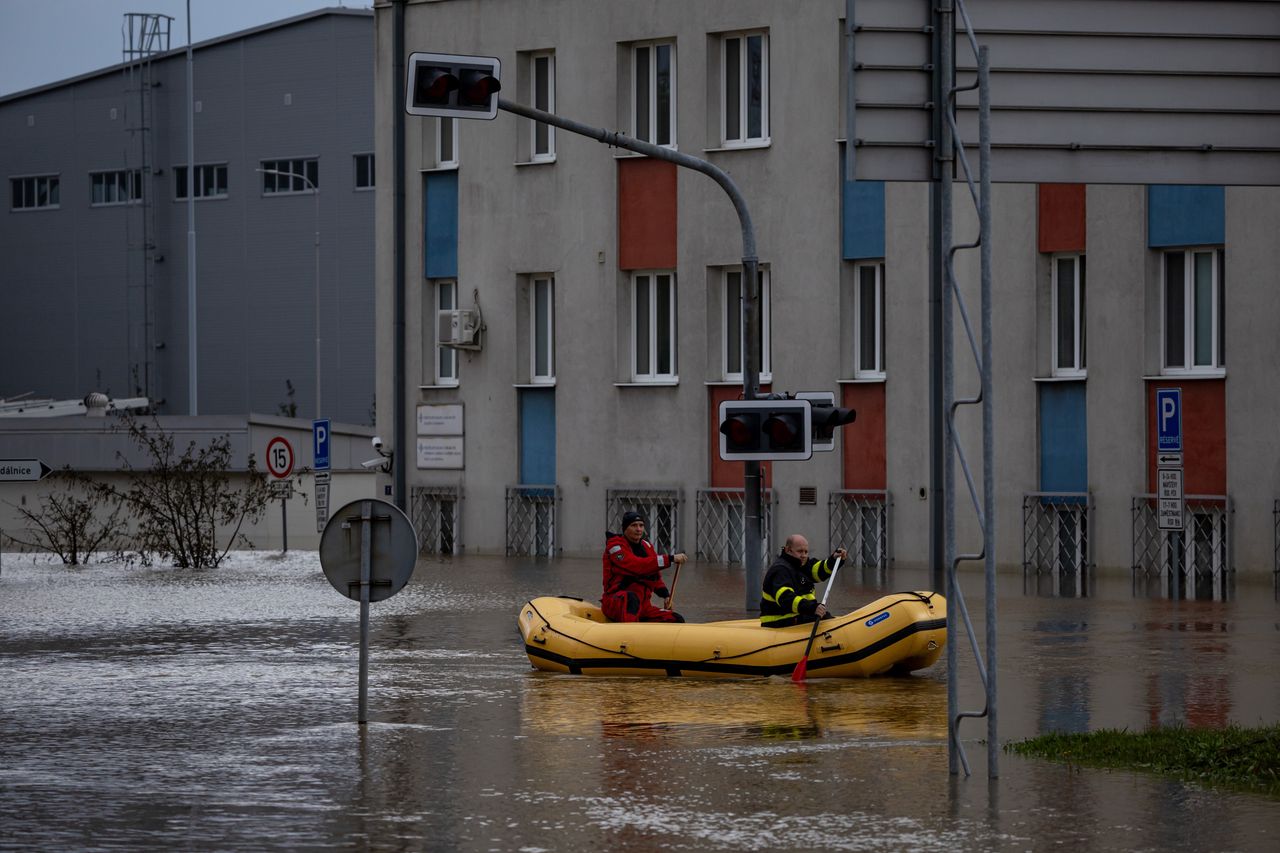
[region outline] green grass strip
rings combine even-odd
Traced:
[[[1231,726],[1224,728],[1157,728],[1142,732],[1123,730],[1103,730],[1087,733],[1052,733],[1007,744],[1004,750],[1020,755],[1038,757],[1080,766],[1142,771],[1180,778],[1189,781],[1280,797],[1280,725],[1257,728]]]

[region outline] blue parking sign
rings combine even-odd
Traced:
[[[318,419],[313,421],[313,445],[314,471],[326,471],[330,469],[330,419]]]
[[[1182,452],[1181,388],[1162,388],[1156,390],[1157,450],[1159,452]]]

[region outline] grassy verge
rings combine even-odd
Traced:
[[[1173,727],[1153,729],[1143,732],[1111,730],[1074,734],[1053,733],[1008,744],[1004,749],[1012,753],[1065,762],[1070,765],[1142,771],[1177,777],[1189,781],[1280,797],[1280,725],[1257,728],[1230,727],[1219,729]]]

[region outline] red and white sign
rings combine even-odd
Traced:
[[[289,442],[283,436],[275,436],[268,443],[266,453],[266,462],[269,473],[277,479],[283,479],[289,477],[294,467],[294,451]]]

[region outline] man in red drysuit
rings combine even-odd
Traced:
[[[606,547],[603,557],[603,585],[602,610],[609,620],[624,622],[650,621],[661,622],[684,622],[683,618],[676,612],[655,607],[650,600],[653,593],[665,598],[670,594],[660,575],[660,570],[682,564],[688,559],[684,553],[670,554],[658,554],[650,543],[644,539],[645,524],[639,513],[630,510],[622,516],[623,534],[606,532]]]

